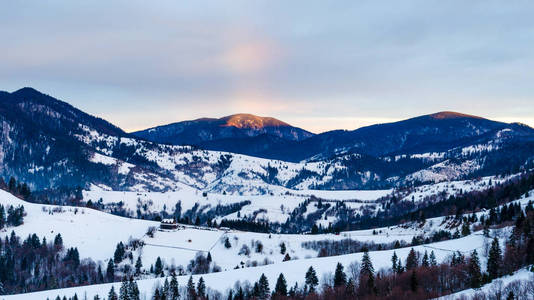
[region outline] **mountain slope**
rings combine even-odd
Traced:
[[[517,172],[534,166],[534,130],[528,126],[502,123],[460,114],[444,113],[419,117],[399,122],[366,127],[353,131],[333,131],[299,141],[285,139],[266,133],[250,137],[225,138],[206,142],[200,145],[208,150],[187,146],[158,144],[129,135],[106,121],[91,116],[61,101],[27,88],[12,93],[0,92],[0,121],[2,125],[0,144],[0,175],[4,180],[12,176],[20,181],[27,182],[33,191],[78,188],[87,189],[94,185],[110,190],[153,191],[179,190],[185,185],[205,191],[247,195],[268,194],[284,194],[288,189],[383,189],[399,186]],[[262,130],[268,125],[286,126],[270,119],[261,122],[247,116],[243,118],[232,117],[222,121],[231,131],[258,127]],[[239,153],[270,158],[264,159]],[[289,158],[280,161],[277,157]]]
[[[247,138],[267,134],[284,140],[297,141],[311,137],[313,134],[302,129],[294,127],[277,119],[266,117],[260,117],[249,114],[236,114],[218,119],[210,118],[206,118],[169,124],[135,132],[131,135],[155,142],[177,145],[196,145],[205,142],[228,139]]]

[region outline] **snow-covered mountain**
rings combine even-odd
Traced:
[[[284,140],[293,141],[299,141],[313,136],[313,134],[302,129],[294,127],[286,123],[276,119],[268,117],[261,117],[249,114],[236,114],[220,118],[206,118],[169,124],[135,132],[132,135],[159,143],[179,145],[210,145],[211,142],[217,141],[220,143],[225,140],[254,137],[262,135],[270,135]]]
[[[215,150],[204,150],[197,147],[160,144],[130,135],[106,121],[89,115],[61,101],[30,88],[25,88],[12,93],[0,92],[0,120],[2,124],[0,147],[0,175],[4,178],[14,177],[29,184],[33,191],[63,187],[89,189],[92,184],[110,190],[153,191],[170,191],[179,189],[184,185],[205,191],[249,195],[284,193],[288,189],[336,189],[340,190],[361,189],[381,189],[422,183],[474,178],[481,176],[518,172],[532,166],[534,154],[534,129],[523,125],[500,123],[476,117],[447,113],[424,116],[395,123],[377,125],[350,132],[330,132],[304,139],[305,133],[298,134],[279,151],[293,152],[308,149],[321,149],[325,151],[302,152],[314,155],[300,161],[269,159]],[[237,115],[214,122],[222,122],[233,128],[249,130],[287,127],[285,123],[271,119]],[[253,136],[257,144],[270,134]],[[246,145],[248,138],[239,140]]]

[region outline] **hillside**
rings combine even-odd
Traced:
[[[0,145],[1,176],[6,180],[12,176],[21,181],[28,183],[31,189],[37,192],[60,188],[65,190],[88,189],[95,184],[107,189],[138,191],[173,191],[185,185],[208,192],[223,192],[239,195],[256,195],[285,192],[285,189],[325,189],[330,190],[385,189],[439,181],[467,179],[498,174],[516,173],[529,168],[534,164],[534,138],[533,129],[524,125],[500,123],[480,118],[452,113],[443,113],[419,117],[399,122],[365,127],[352,132],[338,131],[326,133],[301,140],[285,140],[283,149],[270,148],[270,142],[283,140],[266,133],[255,137],[213,141],[232,144],[228,151],[247,152],[241,149],[255,149],[250,154],[261,152],[266,155],[274,151],[312,155],[308,160],[297,162],[261,158],[233,153],[200,149],[195,147],[158,144],[128,135],[112,124],[84,113],[66,103],[28,88],[16,92],[0,94],[0,117],[3,129]],[[225,128],[285,128],[285,123],[270,119],[233,116],[216,122],[234,125],[220,127]]]
[[[249,114],[236,114],[216,119],[214,118],[203,118],[195,120],[179,122],[147,129],[141,131],[133,132],[131,135],[159,143],[178,145],[197,145],[208,144],[215,141],[222,143],[222,140],[254,137],[262,135],[268,135],[289,141],[299,141],[313,136],[313,134],[302,129],[294,127],[286,123],[276,119],[268,117],[261,117]]]

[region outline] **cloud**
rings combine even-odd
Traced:
[[[0,89],[13,90],[28,85],[59,96],[81,108],[102,116],[128,129],[205,116],[219,116],[239,111],[265,115],[274,114],[288,120],[309,119],[309,126],[328,128],[358,126],[357,118],[395,119],[448,109],[483,115],[519,119],[534,115],[534,92],[531,87],[534,80],[534,21],[530,15],[534,4],[526,1],[510,3],[470,1],[334,1],[196,1],[192,2],[160,1],[155,5],[140,1],[111,2],[94,0],[89,4],[57,0],[45,4],[39,1],[8,2],[0,12],[0,36],[3,42],[0,58]]]

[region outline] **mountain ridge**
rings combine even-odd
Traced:
[[[242,194],[269,193],[286,189],[365,189],[388,188],[436,181],[453,180],[521,171],[534,166],[534,129],[518,124],[508,124],[480,118],[460,117],[437,119],[425,115],[393,123],[378,124],[351,131],[331,131],[299,141],[286,139],[267,133],[258,133],[252,137],[245,134],[206,142],[198,143],[199,147],[170,145],[152,142],[128,134],[107,121],[89,115],[64,102],[30,89],[12,93],[0,93],[0,122],[2,126],[0,142],[0,176],[5,180],[12,176],[29,184],[33,190],[87,188],[96,185],[112,190],[157,191],[177,190],[186,185],[200,190]],[[222,127],[227,130],[238,130],[234,127]]]

